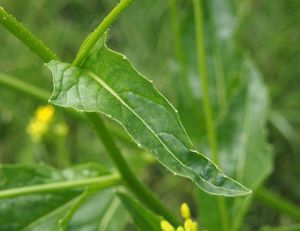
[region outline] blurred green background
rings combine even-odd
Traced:
[[[273,171],[264,183],[266,187],[286,198],[296,205],[300,205],[300,70],[300,0],[275,1],[257,0],[227,1],[235,13],[234,24],[235,29],[234,38],[235,46],[254,62],[268,88],[271,105],[266,126],[267,139],[272,150],[274,158]],[[153,80],[156,86],[178,109],[187,131],[196,147],[209,153],[205,136],[205,129],[202,112],[201,95],[195,76],[197,70],[194,38],[192,2],[184,0],[178,1],[178,15],[173,19],[168,1],[150,0],[139,0],[126,10],[110,30],[108,45],[115,50],[125,54],[139,72]],[[0,84],[0,163],[35,163],[44,162],[60,168],[77,163],[96,161],[113,167],[101,144],[87,124],[80,124],[57,109],[55,113],[55,122],[65,124],[68,128],[68,134],[62,136],[53,132],[44,136],[42,141],[34,142],[25,130],[39,105],[45,104]],[[0,4],[52,48],[63,60],[71,62],[84,38],[94,29],[117,1],[81,0],[1,0]],[[119,144],[126,154],[131,165],[174,211],[182,201],[188,201],[193,207],[194,215],[199,217],[195,196],[195,190],[192,184],[183,179],[178,179],[170,174],[153,160],[150,155],[135,147],[120,127],[111,122],[107,121]],[[51,92],[51,75],[34,54],[2,27],[0,27],[0,72],[33,84]],[[273,209],[261,202],[254,199],[241,230],[257,230],[262,227],[295,224],[296,220]],[[225,32],[228,24],[220,11],[220,6],[215,5],[213,9],[216,16],[220,13],[220,21]],[[189,78],[190,92],[182,90],[183,85],[179,77],[185,73]],[[180,25],[180,37],[182,41],[182,51],[176,47],[176,36],[173,29]],[[215,118],[222,118],[223,113],[229,113],[215,108]],[[229,89],[239,89],[240,82],[233,81]],[[204,11],[213,7],[208,4],[204,4]],[[180,61],[180,51],[184,53],[184,59]],[[194,94],[190,99],[181,95]],[[192,110],[196,117],[188,117]],[[235,68],[234,64],[229,64],[227,68]],[[225,49],[220,47],[221,56]],[[181,67],[184,62],[187,70]],[[206,19],[212,16],[204,15]],[[206,29],[208,35],[212,32]]]

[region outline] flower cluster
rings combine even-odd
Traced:
[[[181,206],[180,211],[181,209],[181,215],[184,219],[185,220],[183,226],[180,226],[175,229],[168,221],[164,220],[161,221],[161,227],[162,231],[198,231],[198,224],[191,219],[191,215],[189,205],[188,207],[187,203],[183,203]]]

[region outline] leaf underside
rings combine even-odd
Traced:
[[[177,112],[171,104],[157,91],[152,83],[135,70],[124,56],[113,51],[107,48],[102,39],[92,51],[86,60],[83,68],[78,68],[66,63],[53,60],[47,64],[53,75],[54,90],[49,102],[59,106],[73,108],[79,111],[86,112],[98,112],[120,123],[137,144],[153,154],[165,167],[175,174],[191,179],[202,190],[211,194],[229,196],[247,195],[250,191],[235,181],[227,177],[218,169],[214,163],[198,152],[191,150],[192,145],[179,119]]]

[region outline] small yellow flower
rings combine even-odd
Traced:
[[[35,115],[30,121],[26,129],[27,133],[31,136],[32,140],[36,142],[39,142],[44,134],[48,131],[49,125],[54,114],[54,107],[50,105],[46,105],[48,106],[42,106],[37,109],[35,113]]]
[[[191,215],[190,209],[187,203],[182,203],[180,209],[182,217],[185,219],[184,224],[183,226],[178,226],[176,229],[176,231],[198,231],[198,226],[197,222],[194,222],[191,218],[190,219]],[[168,221],[164,220],[162,221],[161,222],[161,227],[162,231],[175,231],[175,229]]]
[[[198,225],[197,223],[192,221],[191,219],[187,219],[184,224],[184,230],[187,231],[198,231]]]
[[[197,222],[193,222],[192,227],[192,231],[198,231],[198,226]]]
[[[193,226],[193,221],[191,219],[187,219],[184,223],[184,227],[185,231],[194,231],[192,230]]]
[[[190,211],[190,209],[187,203],[182,203],[181,208],[181,214],[184,219],[189,219],[191,214]]]
[[[35,113],[35,118],[38,120],[46,123],[50,121],[52,118],[54,114],[54,107],[51,105],[45,105],[47,106],[42,106],[37,109]]]
[[[178,226],[180,227],[177,227],[176,231],[185,231],[183,227],[182,226]]]
[[[164,220],[162,220],[160,224],[162,231],[175,231],[175,229],[168,221]]]

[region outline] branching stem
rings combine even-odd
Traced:
[[[80,48],[73,63],[74,66],[78,66],[82,65],[83,62],[89,53],[96,43],[100,38],[106,31],[114,21],[116,21],[118,17],[133,1],[134,0],[121,0],[117,6],[108,14],[97,28],[85,39]]]
[[[113,175],[96,177],[77,180],[73,180],[60,182],[51,183],[36,185],[24,187],[9,189],[0,191],[0,199],[7,198],[36,193],[43,193],[48,192],[59,191],[69,189],[82,188],[91,187],[99,189],[103,189],[115,186],[120,184],[121,182],[121,178],[117,175],[115,174]]]

